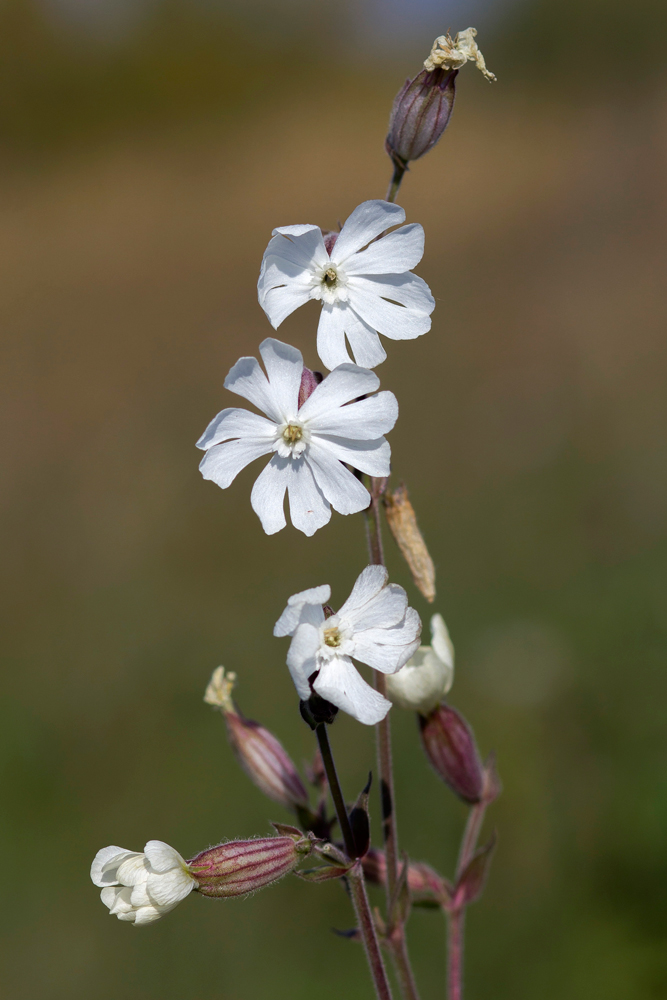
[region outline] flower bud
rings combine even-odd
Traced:
[[[472,731],[465,719],[454,709],[446,704],[442,704],[427,716],[419,716],[419,723],[423,747],[427,757],[439,777],[463,800],[472,804],[479,802],[484,792],[484,772]]]
[[[385,512],[390,529],[409,567],[416,585],[424,597],[432,604],[435,597],[435,568],[418,525],[414,509],[409,499],[407,488],[402,483],[396,490],[384,497]]]
[[[434,898],[443,902],[449,899],[451,888],[446,880],[427,864],[418,862],[409,862],[407,876],[407,882],[411,896],[417,899]],[[384,851],[372,847],[362,860],[364,875],[369,882],[375,884],[384,884],[386,877],[386,856]]]
[[[407,81],[394,100],[385,147],[395,164],[404,167],[409,161],[418,159],[434,147],[446,129],[453,109],[455,94],[455,81],[458,71],[438,68],[431,71],[423,70],[413,79]]]
[[[407,663],[396,673],[386,677],[387,697],[398,707],[415,711],[422,715],[426,715],[439,704],[444,695],[449,691],[453,683],[454,663],[454,651],[446,625],[441,615],[435,614],[431,620],[432,646],[421,646]]]
[[[277,738],[257,722],[244,717],[233,704],[231,694],[235,678],[233,673],[225,673],[224,668],[220,667],[214,672],[204,699],[220,708],[225,718],[229,741],[242,768],[259,789],[272,800],[288,808],[304,808],[308,806],[308,794],[293,762]]]
[[[315,389],[323,380],[323,375],[319,372],[313,371],[305,367],[303,369],[298,397],[298,408],[300,409]]]
[[[312,840],[295,832],[293,836],[273,837],[242,841],[234,841],[219,845],[202,852],[188,862],[188,868],[197,884],[197,889],[204,895],[212,897],[228,897],[243,896],[269,885],[293,871],[302,859],[311,854]]]

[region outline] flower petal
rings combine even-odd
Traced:
[[[389,443],[383,438],[370,441],[356,441],[317,435],[317,447],[327,452],[331,457],[348,464],[361,472],[377,477],[384,477],[389,475],[391,453]]]
[[[204,450],[232,438],[243,438],[250,437],[256,439],[265,437],[272,442],[275,436],[276,428],[275,423],[262,416],[240,408],[227,408],[216,415],[197,442],[197,447]]]
[[[383,673],[394,674],[404,666],[415,651],[418,645],[412,644],[405,647],[379,644],[374,642],[365,642],[363,638],[364,632],[360,637],[355,639],[354,650],[350,653],[355,659]]]
[[[341,407],[328,409],[309,418],[309,428],[318,435],[322,434],[336,437],[368,441],[380,438],[394,427],[398,416],[398,405],[395,395],[389,391],[383,391],[370,397]],[[327,377],[332,378],[335,373]]]
[[[320,632],[318,627],[310,623],[301,623],[297,628],[292,639],[287,656],[287,665],[300,698],[305,701],[311,694],[308,678],[318,669],[317,658],[317,653],[320,646]]]
[[[141,882],[145,882],[148,876],[148,867],[144,853],[126,859],[119,867],[117,871],[117,879],[123,886],[132,887]]]
[[[359,575],[347,600],[338,612],[339,616],[348,620],[355,610],[362,608],[384,588],[388,579],[388,572],[384,566],[374,565],[369,565]]]
[[[117,884],[116,872],[121,863],[129,857],[138,856],[138,852],[132,852],[116,846],[109,846],[98,851],[91,865],[90,876],[95,885],[101,887]]]
[[[367,641],[379,643],[386,645],[397,645],[401,646],[414,645],[415,641],[420,639],[422,626],[418,613],[412,608],[408,607],[404,615],[395,625],[383,627],[374,627],[362,630],[355,630],[357,636]],[[427,649],[431,647],[423,647]]]
[[[344,310],[344,329],[356,364],[365,368],[372,369],[385,360],[387,356],[376,331],[362,320],[347,303]]]
[[[392,704],[365,682],[348,657],[334,657],[323,665],[313,684],[315,691],[322,697],[364,724],[371,725],[383,720]]]
[[[331,596],[331,589],[329,585],[323,585],[318,587],[312,588],[291,596],[285,609],[274,627],[273,636],[280,637],[293,634],[301,619],[301,614],[304,606],[312,606],[319,609],[320,616],[318,623],[324,620],[324,614],[322,610],[322,605],[328,602]]]
[[[272,452],[272,442],[262,439],[239,439],[223,442],[214,446],[208,450],[198,466],[204,479],[213,481],[222,488],[227,488],[242,469],[259,457]]]
[[[329,259],[320,227],[313,225],[292,225],[273,229],[273,236],[268,245],[264,255],[276,254],[306,269],[310,269],[314,266],[320,267],[325,265]]]
[[[275,454],[271,460],[260,474],[253,487],[251,494],[251,506],[260,519],[264,531],[268,534],[273,534],[285,527],[286,523],[283,507],[285,492],[287,487],[289,459],[284,459]]]
[[[261,343],[259,348],[269,379],[272,394],[283,420],[288,420],[296,416],[298,409],[298,398],[303,370],[303,358],[301,352],[295,348],[272,338],[268,338]]]
[[[424,312],[417,312],[409,308],[387,301],[375,292],[364,287],[355,285],[350,291],[350,305],[365,322],[380,333],[394,340],[410,340],[427,333],[431,326],[431,317]]]
[[[346,263],[346,275],[377,274],[399,274],[410,270],[418,264],[424,254],[424,230],[420,224],[413,223],[402,227],[374,242],[365,250],[356,254]]]
[[[156,840],[151,840],[145,846],[144,851],[153,872],[160,873],[164,873],[186,864],[179,852],[169,845],[163,842]]]
[[[342,464],[317,439],[312,442],[307,455],[307,462],[318,486],[322,493],[337,512],[345,515],[355,513],[365,509],[370,504],[370,495],[359,479]]]
[[[306,401],[299,412],[299,417],[304,420],[310,420],[326,416],[330,411],[347,403],[359,396],[376,391],[380,383],[378,377],[372,372],[352,364],[344,364],[339,366],[326,377],[316,388]]]
[[[431,644],[433,651],[446,666],[451,669],[453,679],[454,657],[454,648],[446,625],[443,618],[439,613],[432,616],[430,624],[432,640]]]
[[[173,907],[190,893],[196,884],[194,878],[190,875],[180,866],[162,874],[150,874],[147,885],[149,895],[156,905],[164,907]]]
[[[317,352],[322,362],[328,370],[332,370],[339,365],[353,362],[346,349],[344,323],[348,310],[346,305],[334,304],[323,304],[318,325],[317,336]]]
[[[260,304],[275,330],[281,325],[285,318],[310,299],[311,286],[299,281],[294,281],[287,284],[267,288],[260,298]]]
[[[359,251],[388,228],[399,224],[405,220],[405,212],[400,206],[381,200],[369,200],[358,206],[346,220],[333,248],[332,259],[337,265],[342,264],[352,255]]]
[[[350,280],[350,302],[354,303],[354,297],[359,289],[399,303],[417,314],[431,314],[435,307],[435,301],[426,282],[418,276],[410,273],[404,274],[388,274],[380,276],[357,276]]]
[[[109,887],[102,889],[100,896],[102,901],[109,909],[111,914],[117,915],[130,913],[134,911],[130,898],[132,890],[130,888],[122,886],[123,887]]]
[[[142,906],[136,910],[134,921],[135,926],[140,926],[152,923],[164,916],[171,908],[164,908],[151,905]],[[129,915],[126,919],[130,919]]]
[[[282,417],[269,382],[258,361],[253,357],[243,357],[233,366],[225,380],[224,386],[231,391],[247,399],[261,410],[272,420],[276,423],[282,423]]]
[[[330,498],[324,493],[312,467],[312,444],[307,455],[300,460],[291,460],[289,468],[289,474],[287,480],[291,521],[294,526],[308,536],[311,536],[331,519]]]

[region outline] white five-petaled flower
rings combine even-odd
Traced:
[[[298,350],[271,338],[259,345],[267,376],[254,357],[244,357],[234,365],[225,381],[225,387],[254,403],[266,416],[235,408],[225,409],[214,418],[196,445],[207,452],[199,466],[203,476],[226,489],[241,470],[253,460],[268,453],[274,455],[254,484],[250,501],[268,535],[285,527],[284,496],[288,491],[292,524],[309,536],[331,519],[331,505],[341,514],[352,514],[368,507],[370,494],[343,462],[376,478],[390,474],[390,448],[383,435],[393,427],[398,415],[398,404],[392,392],[384,391],[359,401],[357,397],[377,391],[380,381],[372,372],[348,363],[340,366],[323,380],[299,407],[299,393],[304,370],[302,355]]]
[[[313,692],[365,724],[375,724],[386,716],[392,704],[363,680],[352,662],[352,657],[385,674],[393,674],[401,669],[418,647],[421,625],[417,612],[408,606],[407,596],[402,587],[388,583],[387,569],[373,564],[367,567],[359,576],[348,599],[337,614],[326,618],[322,605],[329,600],[331,591],[327,584],[292,596],[274,629],[274,636],[293,636],[286,661],[300,698],[306,701]]]
[[[452,688],[454,670],[454,650],[446,624],[440,614],[434,614],[430,623],[432,639],[431,646],[420,646],[415,653],[398,674],[387,678],[387,694],[393,704],[426,715],[439,704],[444,695]]]
[[[424,232],[420,224],[406,225],[378,239],[385,230],[405,221],[405,211],[398,206],[378,199],[360,204],[348,218],[339,234],[329,234],[325,240],[321,229],[314,225],[296,225],[276,228],[265,252],[258,284],[259,302],[275,329],[296,309],[310,299],[322,300],[322,307],[317,336],[317,351],[324,365],[331,370],[350,360],[345,341],[346,335],[356,363],[370,369],[384,361],[386,356],[377,332],[393,340],[411,340],[427,332],[431,325],[430,315],[435,303],[427,284],[409,271],[423,258]]]
[[[129,851],[112,845],[99,851],[91,865],[91,878],[95,885],[101,887],[101,900],[119,920],[141,925],[153,922],[171,910],[192,891],[196,884],[185,861],[177,851],[163,842],[152,840],[147,843],[143,853]]]

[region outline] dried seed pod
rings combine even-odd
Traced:
[[[405,483],[391,493],[386,494],[383,500],[389,527],[410,569],[414,582],[424,597],[432,603],[436,595],[435,584],[435,567],[418,526],[415,511],[410,501]]]

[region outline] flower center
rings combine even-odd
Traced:
[[[330,266],[324,273],[323,279],[325,284],[329,288],[334,288],[336,285],[338,280],[338,276],[336,271],[334,267]]]
[[[324,642],[328,647],[336,648],[341,645],[341,636],[338,627],[334,627],[324,628],[323,633]]]
[[[303,435],[303,428],[299,425],[289,423],[284,429],[281,436],[287,445],[292,445],[302,440]]]

